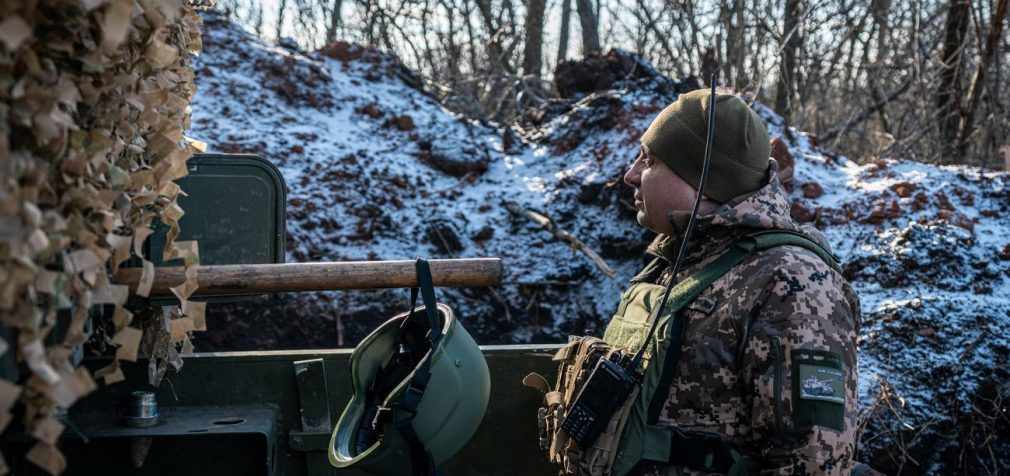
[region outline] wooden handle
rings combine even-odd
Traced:
[[[199,266],[197,274],[198,288],[193,296],[211,296],[353,289],[404,288],[417,286],[414,260],[391,261],[330,262]],[[486,287],[500,284],[503,272],[501,258],[476,258],[472,259],[447,259],[429,260],[435,287]],[[170,287],[180,285],[185,280],[184,267],[166,267],[156,269],[150,297],[171,295]],[[119,284],[128,284],[133,293],[141,279],[142,270],[138,268],[122,268],[116,273],[114,281]]]

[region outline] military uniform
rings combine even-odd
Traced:
[[[856,341],[860,315],[858,299],[845,278],[814,253],[798,246],[780,246],[754,254],[717,280],[683,310],[685,324],[682,351],[677,371],[657,424],[714,433],[738,449],[751,462],[752,474],[850,474],[855,450],[857,389]],[[771,160],[766,185],[755,192],[729,201],[712,213],[697,217],[691,247],[676,278],[678,282],[708,265],[734,241],[750,233],[765,230],[785,230],[804,233],[826,248],[828,244],[814,228],[802,228],[790,218],[790,203],[777,178],[777,165]],[[647,250],[654,258],[633,281],[665,285],[671,280],[670,267],[679,246],[679,237],[660,235]],[[638,475],[687,475],[706,474],[694,470],[643,462],[632,473]]]

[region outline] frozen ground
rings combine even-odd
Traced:
[[[344,43],[307,55],[267,45],[233,25],[212,16],[206,17],[205,52],[197,61],[198,93],[193,103],[192,136],[210,143],[210,150],[256,152],[277,164],[288,183],[288,261],[500,256],[506,263],[505,284],[496,290],[439,290],[481,343],[561,341],[567,333],[600,333],[616,304],[621,288],[642,264],[641,252],[650,237],[634,223],[621,173],[637,151],[637,139],[658,110],[673,99],[682,86],[643,67],[612,88],[531,111],[523,125],[510,129],[463,120],[418,89],[413,75],[394,58]],[[1008,472],[1008,423],[1004,399],[1010,392],[1008,324],[1010,313],[1010,177],[966,167],[939,167],[889,159],[862,166],[814,147],[810,138],[797,130],[784,135],[781,119],[763,105],[755,104],[774,134],[786,141],[796,164],[792,185],[795,217],[814,223],[826,233],[861,298],[863,314],[860,361],[860,394],[867,425],[860,456],[880,468],[911,474]],[[374,325],[406,305],[405,291],[280,296],[211,309],[210,331],[196,338],[199,349],[350,346]],[[604,257],[618,275],[608,279],[585,257],[505,209],[506,200],[545,213]]]

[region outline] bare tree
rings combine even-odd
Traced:
[[[576,0],[577,11],[579,16],[582,37],[583,55],[599,54],[601,50],[598,28],[598,20],[595,8],[591,0]]]
[[[524,57],[523,70],[524,74],[531,75],[539,78],[541,74],[543,55],[542,56],[543,38],[543,31],[544,17],[546,4],[546,0],[527,0],[527,6],[525,28]]]
[[[492,5],[491,0],[475,0],[488,35],[487,46],[487,50],[492,70],[499,71],[510,69],[507,64],[506,52],[503,46],[502,41],[503,34],[500,20],[495,18]]]
[[[801,42],[801,32],[799,31],[801,10],[801,0],[785,0],[783,15],[784,26],[782,36],[783,45],[779,73],[775,104],[775,111],[784,118],[788,125],[791,121],[792,106],[791,102],[793,98],[797,68],[797,55]]]
[[[744,62],[747,55],[747,45],[745,39],[745,15],[744,0],[723,1],[720,7],[723,27],[726,32],[726,55],[724,69],[727,83],[735,83],[736,90],[744,87],[748,81],[744,66]]]
[[[337,30],[339,28],[341,21],[342,0],[333,0],[330,10],[329,21],[327,28],[326,39],[326,43],[331,43],[336,40]]]
[[[517,117],[531,82],[521,81],[520,74],[538,75],[545,80],[558,63],[572,57],[573,42],[580,42],[582,54],[600,53],[603,43],[635,52],[661,72],[676,78],[719,70],[721,82],[776,108],[792,126],[817,133],[826,145],[860,161],[886,155],[922,160],[983,164],[994,159],[1008,142],[1010,89],[1003,86],[1003,65],[1010,57],[1010,46],[1006,38],[1006,0],[718,0],[621,0],[604,3],[594,0],[557,0],[557,8],[541,0],[433,0],[220,0],[217,6],[234,19],[267,36],[292,36],[306,49],[337,39],[360,42],[393,52],[418,73],[430,91],[452,109],[475,118],[487,118],[507,122]],[[574,15],[578,14],[582,38],[572,39]],[[546,22],[547,16],[561,13],[560,22]]]
[[[254,19],[253,22],[253,28],[255,33],[259,36],[263,36],[263,12],[262,5],[257,3],[254,7],[252,15]]]
[[[944,156],[949,157],[953,154],[958,136],[960,116],[961,100],[963,93],[961,85],[961,74],[964,62],[962,53],[965,47],[970,11],[970,0],[950,0],[947,14],[942,58],[940,79],[937,90],[937,106],[940,120],[939,124],[944,151]]]
[[[701,51],[701,60],[700,58],[701,68],[700,72],[704,84],[708,84],[713,75],[719,76],[720,65],[716,56],[716,52],[715,48],[709,47]]]
[[[283,27],[285,12],[287,5],[287,0],[280,0],[278,10],[277,16],[277,20],[275,32],[275,36],[278,41],[282,38]]]
[[[979,104],[985,82],[985,77],[995,55],[997,49],[1000,45],[1003,29],[1003,25],[1007,17],[1008,0],[999,0],[996,8],[991,15],[989,30],[982,55],[977,64],[973,79],[969,87],[966,106],[962,111],[959,126],[958,148],[959,158],[967,154],[968,141],[974,130],[974,120]]]
[[[556,60],[559,63],[567,59],[567,54],[570,31],[571,5],[571,0],[561,0],[562,4],[561,22],[559,36],[558,52]]]

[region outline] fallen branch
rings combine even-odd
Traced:
[[[598,254],[587,246],[587,245],[572,234],[558,228],[552,219],[540,213],[526,209],[513,202],[505,202],[504,205],[509,212],[517,216],[523,216],[550,232],[557,238],[568,243],[573,249],[583,253],[605,274],[612,279],[617,274]]]

